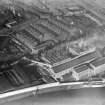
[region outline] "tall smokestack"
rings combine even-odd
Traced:
[[[13,12],[14,16],[16,14],[15,9],[15,0],[9,0],[9,9]]]

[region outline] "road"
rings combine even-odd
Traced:
[[[94,89],[89,88],[87,89],[86,87],[85,89],[73,90],[58,92],[52,93],[48,93],[36,96],[37,97],[33,96],[22,99],[11,102],[9,102],[1,105],[105,105],[105,88],[92,88]]]

